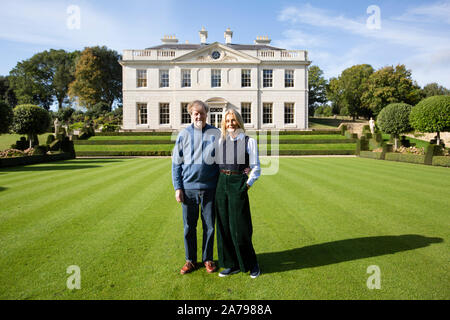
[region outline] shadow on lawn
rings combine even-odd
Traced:
[[[0,192],[5,190],[8,188],[2,187],[0,185]]]
[[[381,236],[349,239],[313,245],[284,251],[258,254],[257,257],[262,269],[264,273],[272,273],[323,266],[348,261],[378,256],[426,247],[433,243],[439,243],[443,242],[443,238],[435,238],[418,235],[401,235],[397,236]]]

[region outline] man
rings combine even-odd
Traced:
[[[181,203],[183,216],[185,254],[186,262],[180,271],[181,275],[195,270],[197,259],[197,241],[196,228],[199,215],[199,207],[200,205],[203,230],[202,255],[202,261],[208,273],[216,272],[216,267],[213,261],[213,252],[215,225],[215,193],[219,172],[218,166],[215,162],[215,151],[221,132],[216,128],[206,123],[208,106],[201,101],[197,100],[188,105],[188,110],[193,123],[179,133],[173,152],[172,161],[172,180],[175,191],[175,197],[177,202]]]

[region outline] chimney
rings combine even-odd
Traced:
[[[164,35],[163,39],[161,39],[162,43],[165,44],[171,44],[178,43],[178,39],[174,36],[176,35]]]
[[[257,36],[255,41],[253,42],[257,45],[261,45],[270,44],[271,41],[272,40],[267,37],[269,36]]]
[[[200,32],[199,30],[200,39],[200,43],[202,44],[206,44],[207,36],[208,38],[208,33],[203,26]]]
[[[225,32],[224,31],[225,43],[227,44],[231,44],[231,41],[233,33],[230,29],[231,28],[227,28]]]

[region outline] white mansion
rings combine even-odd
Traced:
[[[164,36],[161,45],[141,50],[124,50],[121,62],[123,69],[123,131],[147,131],[151,130],[164,131],[178,130],[190,124],[191,120],[186,108],[188,103],[197,99],[206,102],[210,108],[207,122],[219,128],[223,111],[228,108],[235,108],[242,114],[246,128],[258,130],[265,129],[287,130],[292,129],[308,129],[308,79],[307,68],[310,63],[305,50],[286,50],[270,46],[270,40],[266,37],[257,37],[253,45],[235,44],[231,42],[233,31],[225,30],[225,43],[206,43],[208,33],[203,27],[200,33],[200,44],[178,44],[178,40],[173,36]]]

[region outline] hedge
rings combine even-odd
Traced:
[[[160,144],[174,144],[175,142],[171,140],[74,140],[74,145],[115,145],[138,144],[145,144],[149,145]],[[333,144],[354,143],[357,141],[354,139],[330,139],[292,140],[285,140],[279,139],[278,143],[281,144],[324,144],[328,143]],[[271,139],[267,139],[267,144],[271,144]]]
[[[96,132],[95,135],[98,136],[171,136],[172,134],[172,132],[166,132],[160,131],[162,132]]]
[[[77,157],[90,156],[171,156],[171,151],[77,151]],[[355,155],[355,150],[279,150],[278,155]],[[267,151],[267,155],[271,155],[271,151]]]
[[[384,153],[380,152],[362,151],[360,151],[360,157],[369,158],[373,159],[382,160],[382,154]]]
[[[10,167],[14,166],[34,164],[48,162],[64,160],[71,159],[75,158],[74,154],[70,153],[58,153],[60,154],[44,155],[37,155],[20,157],[4,158],[0,158],[0,167]]]
[[[435,166],[439,166],[450,167],[450,157],[448,156],[434,156],[432,160],[432,165]]]
[[[137,144],[146,144],[150,145],[155,144],[173,144],[176,142],[169,140],[75,140],[74,143],[76,145],[116,145]]]
[[[385,156],[385,160],[394,161],[404,162],[420,164],[425,164],[425,155],[407,154],[398,153],[392,152],[388,152]]]
[[[171,151],[77,151],[76,153],[77,157],[88,156],[171,156]]]
[[[279,150],[278,154],[281,155],[355,155],[355,150]],[[270,151],[269,153],[268,151],[268,155],[271,155]]]

